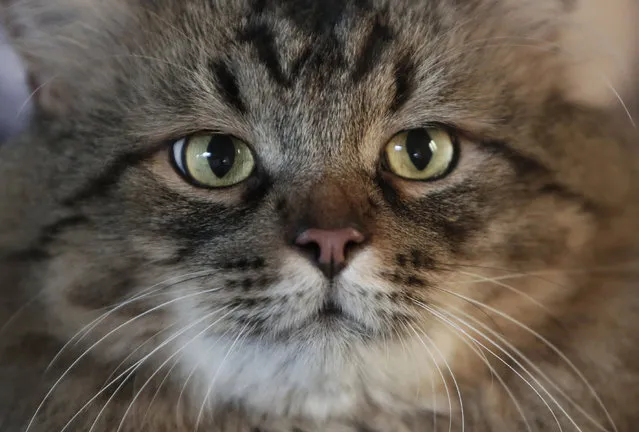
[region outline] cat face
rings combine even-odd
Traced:
[[[262,409],[321,415],[351,408],[363,393],[408,404],[411,395],[449,365],[463,364],[469,345],[455,336],[455,328],[483,318],[476,310],[482,304],[531,323],[545,315],[539,304],[551,305],[575,294],[574,278],[564,270],[583,266],[594,252],[601,214],[617,207],[626,194],[625,148],[610,138],[597,111],[572,105],[562,94],[563,57],[539,44],[512,43],[528,36],[551,42],[559,38],[555,26],[541,18],[532,21],[508,2],[455,6],[448,2],[223,2],[113,2],[110,14],[100,15],[92,2],[75,2],[71,17],[52,8],[52,21],[91,17],[85,26],[101,29],[86,36],[88,49],[62,67],[52,58],[48,66],[65,69],[39,102],[42,107],[33,133],[44,142],[21,160],[22,171],[40,170],[20,177],[39,185],[51,208],[17,256],[32,260],[51,312],[66,335],[95,320],[89,338],[101,360],[175,359],[200,400],[242,400]],[[62,34],[86,31],[70,21],[54,25]],[[547,2],[558,15],[572,10],[560,2]],[[517,335],[512,322],[492,316]],[[437,397],[419,403],[432,408]]]

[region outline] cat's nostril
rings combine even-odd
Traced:
[[[316,261],[318,266],[327,277],[331,278],[344,268],[347,254],[347,250],[351,245],[362,243],[365,239],[364,235],[359,231],[354,228],[329,229],[317,229],[313,228],[305,231],[298,236],[295,242],[298,246],[302,246],[306,248],[314,248],[317,252]]]
[[[316,243],[312,242],[305,244],[301,244],[296,242],[297,245],[301,247],[305,251],[308,258],[315,262],[319,262],[319,260],[321,255],[321,251],[320,246]]]

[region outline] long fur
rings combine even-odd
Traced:
[[[639,192],[637,132],[625,111],[636,39],[629,24],[633,3],[610,2],[604,20],[592,0],[353,1],[2,0],[4,20],[29,71],[35,115],[26,133],[0,148],[0,399],[0,428],[3,432],[86,431],[450,431],[630,431],[639,422],[638,264]],[[259,166],[250,179],[229,189],[206,190],[187,183],[170,161],[173,142],[202,131],[230,134],[248,143]],[[451,132],[459,152],[450,175],[434,182],[410,182],[389,174],[380,158],[388,140],[400,131],[433,126]],[[353,223],[367,240],[349,248],[347,266],[335,279],[328,280],[313,262],[312,253],[295,245],[295,234],[308,227],[333,228]],[[321,315],[327,295],[340,306],[341,320]]]

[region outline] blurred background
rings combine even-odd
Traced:
[[[9,45],[2,28],[0,26],[0,143],[6,140],[11,135],[17,132],[28,118],[29,106],[25,102],[29,95],[25,81],[24,75],[18,59],[14,52]]]

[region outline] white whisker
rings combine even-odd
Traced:
[[[237,337],[235,339],[228,349],[226,354],[220,363],[210,383],[205,395],[200,409],[196,421],[195,432],[197,432],[202,419],[207,401],[213,389],[215,383],[217,379],[218,375],[224,366],[228,358],[239,341],[242,340],[246,330],[249,324],[247,322],[243,327],[238,333]]]
[[[455,330],[454,334],[474,352],[478,355],[478,356],[491,372],[491,376],[497,379],[513,403],[515,407],[525,424],[528,431],[532,432],[531,427],[519,402],[504,380],[490,363],[484,353],[479,349],[477,344],[475,341],[471,340],[462,333],[460,333],[461,328],[449,320],[447,320],[437,314],[432,314],[441,321]],[[416,299],[411,298],[412,301],[423,307]]]
[[[471,326],[472,330],[490,343],[503,353],[531,379],[550,399],[553,403],[575,427],[578,431],[583,432],[574,420],[557,400],[535,376],[520,362],[510,353],[486,335],[486,334]],[[532,384],[527,380],[513,367],[486,346],[463,330],[462,331],[469,337],[475,340],[485,349],[494,356],[501,361],[518,376],[534,391],[551,413],[560,431],[564,430],[563,429],[556,415],[546,400]],[[456,320],[465,325],[467,325],[461,318],[455,317]]]
[[[433,406],[433,430],[437,430],[437,395],[435,383],[435,379],[431,374],[430,378],[431,386],[431,391]],[[402,354],[406,361],[409,351],[404,341],[404,337],[403,337],[395,326],[393,326],[393,331],[397,339],[400,343],[402,347]],[[386,346],[387,352],[387,362],[389,359],[390,351],[389,353],[388,348]],[[434,365],[437,367],[434,359],[431,354],[431,357]],[[449,412],[452,409],[452,405],[449,404]],[[404,328],[407,328],[408,326],[404,324]],[[452,429],[452,422],[449,428]],[[448,387],[446,387],[446,391],[448,392]],[[450,395],[449,397],[449,402],[450,404]],[[445,386],[446,384],[445,380],[444,382]]]
[[[113,334],[135,321],[151,313],[171,304],[197,296],[217,291],[220,289],[216,288],[184,296],[179,297],[163,303],[144,312],[134,317],[119,325],[97,341],[84,351],[62,374],[56,381],[51,388],[45,395],[30,420],[24,432],[28,432],[35,421],[38,414],[48,399],[62,381],[68,374],[90,351]]]
[[[109,316],[126,306],[139,300],[147,298],[150,294],[176,285],[177,284],[213,274],[210,269],[205,271],[193,272],[167,279],[148,288],[135,295],[129,299],[118,304],[90,322],[73,335],[63,346],[53,358],[45,370],[45,374],[54,365],[57,360],[71,344],[77,345],[96,327]],[[77,337],[79,338],[74,342]]]
[[[459,399],[459,403],[461,418],[461,431],[464,432],[465,428],[465,419],[464,408],[461,391],[455,376],[450,365],[440,349],[428,335],[423,331],[421,331],[422,336],[426,338],[430,344],[435,350],[437,352],[444,363],[453,381]]]
[[[559,287],[564,286],[558,282],[544,278],[543,276],[547,276],[560,274],[567,275],[592,274],[629,271],[630,272],[639,271],[639,262],[633,261],[607,266],[600,266],[590,267],[586,269],[578,268],[561,268],[537,270],[528,272],[524,272],[514,271],[510,269],[497,267],[476,265],[460,264],[444,264],[444,266],[449,267],[454,271],[457,272],[459,268],[475,268],[507,272],[508,274],[501,276],[491,277],[487,279],[490,281],[499,281],[524,278],[528,277],[537,279]],[[457,282],[461,284],[481,282],[482,278],[478,280],[464,281]],[[484,278],[484,276],[479,277]]]
[[[452,415],[453,409],[451,396],[447,381],[432,351],[428,348],[426,344],[415,328],[408,322],[407,325],[415,335],[423,346],[431,358],[433,362],[433,364],[437,370],[442,380],[447,395],[450,415],[449,418],[449,432],[453,431],[452,430]]]
[[[151,409],[161,390],[164,385],[175,368],[178,364],[184,354],[182,353],[176,358],[171,366],[161,381],[152,398],[150,402],[140,423],[141,428],[144,425],[151,411]]]
[[[540,334],[509,315],[495,308],[462,295],[451,291],[440,288],[441,290],[457,297],[473,303],[490,311],[509,321],[537,338],[547,346],[561,358],[580,379],[603,410],[614,431],[618,432],[615,423],[605,405],[593,387],[582,373],[566,355],[553,344]]]
[[[532,302],[534,304],[544,310],[547,314],[552,315],[552,312],[544,305],[533,297],[526,293],[512,286],[500,281],[493,278],[488,278],[478,274],[474,273],[457,270],[457,273],[478,278],[479,282],[484,282],[491,283],[504,288],[521,296]]]
[[[140,350],[158,336],[178,324],[176,322],[156,332],[139,345],[132,351],[115,367],[113,371],[106,379],[104,385],[111,381],[111,378],[116,375],[119,369],[124,365]]]
[[[0,328],[0,338],[5,330],[9,328],[12,323],[30,306],[37,300],[37,298],[43,294],[42,291],[31,298],[20,307],[16,311],[16,312],[12,314],[10,318],[4,322]]]
[[[564,398],[596,427],[603,432],[609,432],[606,428],[597,421],[589,414],[550,378],[523,353],[497,332],[473,316],[462,311],[457,308],[453,308],[459,313],[463,315],[467,318],[473,321],[485,330],[495,337],[509,349],[516,354],[542,378],[547,382]],[[464,322],[461,318],[456,318],[462,322]],[[475,332],[474,327],[470,326]]]
[[[151,381],[160,371],[167,364],[175,357],[186,349],[191,344],[201,336],[212,328],[233,312],[237,310],[240,307],[238,306],[229,311],[225,314],[206,327],[184,344],[163,362],[141,387],[135,395],[123,415],[116,432],[119,432],[122,428],[128,414],[143,391]],[[197,324],[207,318],[220,311],[219,309],[209,314],[195,322],[194,324]],[[192,328],[193,324],[188,327]]]
[[[527,380],[515,369],[497,354],[480,341],[461,328],[457,327],[458,330],[471,340],[472,340],[493,356],[502,363],[514,373],[526,384],[530,387],[545,405],[553,417],[560,431],[561,432],[563,430],[559,421],[554,412],[546,400],[532,384]],[[479,334],[507,356],[510,359],[517,363],[517,360],[509,353],[496,343],[479,332]],[[535,378],[532,374],[522,367],[522,370],[530,376],[530,377],[553,401],[561,409],[553,397]],[[442,319],[447,320],[438,311],[421,302],[417,302],[417,304],[426,310]]]
[[[187,387],[192,377],[196,372],[206,357],[206,354],[199,359],[189,373],[181,389],[176,402],[176,410],[175,412],[176,418],[180,418],[181,416],[180,408],[181,402]],[[215,349],[216,344],[212,344],[212,345],[208,347],[206,351],[207,355],[214,347]],[[228,328],[225,332],[220,335],[220,339],[225,337],[230,330]]]
[[[155,348],[148,354],[136,362],[107,384],[78,410],[78,412],[71,418],[60,432],[64,432],[81,413],[102,394],[109,388],[119,381],[123,380],[106,402],[97,416],[89,432],[93,429],[106,407],[119,390],[144,362],[177,338],[201,322],[209,318],[215,314],[225,309],[225,307],[222,307],[206,315],[192,323],[184,327],[176,333],[172,335]]]

